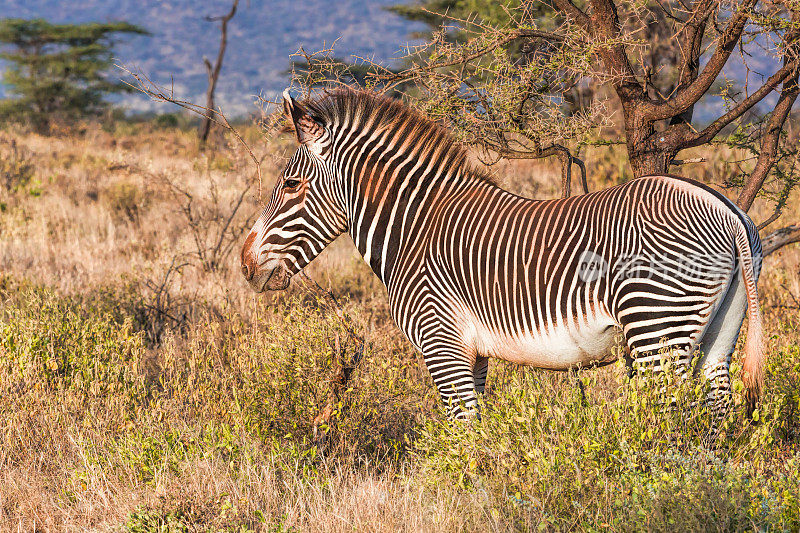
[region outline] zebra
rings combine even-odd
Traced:
[[[478,395],[485,390],[489,357],[556,371],[607,364],[619,358],[614,339],[621,329],[629,362],[656,361],[666,349],[685,365],[698,348],[702,353],[696,372],[702,371],[712,384],[709,400],[715,410],[727,410],[731,398],[729,365],[746,312],[749,320],[743,367],[747,406],[753,410],[762,388],[765,356],[757,289],[762,249],[755,224],[727,198],[704,184],[674,175],[644,176],[601,191],[557,200],[531,200],[505,191],[469,158],[467,150],[443,127],[403,103],[368,91],[337,89],[300,103],[284,91],[284,111],[300,145],[279,177],[269,201],[246,238],[241,253],[242,273],[255,291],[281,290],[335,238],[347,231],[361,255],[387,289],[392,317],[422,357],[452,419],[478,417]]]

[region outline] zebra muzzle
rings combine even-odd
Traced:
[[[288,287],[290,283],[291,274],[283,263],[279,261],[269,261],[260,272],[254,272],[250,270],[252,267],[243,263],[242,270],[252,288],[257,292],[262,292],[266,290],[282,290]],[[245,273],[246,267],[248,271]]]

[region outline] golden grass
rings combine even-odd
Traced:
[[[727,422],[728,438],[718,451],[708,450],[701,421],[689,430],[653,407],[654,397],[625,378],[621,365],[574,375],[534,371],[498,363],[492,366],[480,425],[449,424],[440,413],[437,394],[420,360],[390,320],[384,290],[345,237],[334,243],[308,268],[311,276],[340,295],[370,347],[332,422],[323,448],[314,445],[311,420],[325,402],[332,356],[331,339],[343,330],[337,320],[319,310],[311,298],[295,291],[254,297],[239,273],[237,245],[216,270],[204,270],[197,259],[197,244],[168,180],[192,194],[194,210],[209,233],[253,176],[246,155],[234,145],[201,154],[192,133],[121,124],[113,134],[95,128],[78,137],[50,138],[10,131],[0,134],[0,158],[11,159],[10,139],[34,170],[25,183],[0,197],[0,521],[1,530],[99,530],[164,531],[211,530],[308,531],[599,530],[694,530],[795,529],[800,527],[800,328],[800,247],[788,248],[767,259],[760,287],[770,342],[770,365],[760,425],[749,426],[734,412]],[[522,195],[557,196],[558,168],[546,162],[504,162],[494,167],[499,182]],[[626,176],[618,148],[596,147],[585,153],[592,190],[617,183]],[[716,185],[728,177],[731,152],[708,147],[707,162],[680,170]],[[288,142],[266,147],[265,177],[275,177]],[[260,208],[250,193],[232,225],[241,229]],[[750,213],[756,221],[767,217],[770,206],[760,202]],[[588,392],[585,405],[576,391],[579,378]],[[798,222],[796,210],[780,222]],[[789,205],[800,205],[796,192]]]

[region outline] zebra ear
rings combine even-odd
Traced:
[[[324,126],[314,119],[306,108],[294,100],[287,89],[283,92],[283,101],[285,113],[287,117],[294,127],[298,141],[302,144],[310,144],[322,137],[324,130]]]

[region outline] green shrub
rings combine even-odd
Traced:
[[[706,388],[694,381],[682,381],[668,372],[657,385],[637,379],[627,380],[621,367],[616,371],[621,384],[615,396],[600,402],[584,402],[574,375],[564,379],[549,373],[516,371],[483,402],[481,423],[456,424],[433,420],[427,422],[413,445],[417,460],[429,488],[454,483],[475,494],[512,529],[542,528],[561,530],[611,528],[624,531],[715,530],[747,530],[751,527],[792,531],[800,527],[800,455],[795,438],[786,433],[786,396],[797,375],[796,370],[782,376],[783,368],[800,363],[795,350],[792,357],[773,358],[759,426],[748,426],[734,409],[723,423],[735,438],[722,440],[714,450],[707,438],[709,417],[702,406],[685,407],[706,396]],[[656,390],[669,382],[681,408],[671,410]],[[597,373],[585,373],[582,378],[588,391],[596,385]],[[787,449],[784,458],[774,463],[776,449]]]
[[[164,114],[159,114],[155,117],[154,122],[156,128],[163,129],[170,129],[177,128],[179,124],[179,117],[177,113],[162,113]]]
[[[65,406],[76,408],[75,414],[81,417],[92,415],[88,410],[78,408],[90,403],[102,403],[108,414],[117,413],[121,417],[118,422],[131,419],[134,415],[134,409],[144,395],[143,383],[138,371],[138,365],[144,354],[143,335],[133,330],[133,319],[96,305],[84,307],[82,302],[61,297],[48,290],[26,285],[14,288],[13,304],[7,303],[0,308],[0,389],[6,397],[22,396],[32,393],[58,396]],[[0,285],[0,294],[7,293]],[[3,285],[9,289],[7,280]]]
[[[265,471],[283,501],[302,507],[311,493],[325,499],[339,476],[386,476],[412,491],[416,513],[450,502],[464,529],[669,531],[686,530],[797,530],[800,525],[800,448],[797,437],[800,349],[791,343],[772,350],[757,424],[745,422],[739,407],[723,421],[725,437],[716,444],[708,439],[709,418],[701,402],[708,387],[668,372],[651,379],[627,378],[622,364],[577,374],[527,370],[504,364],[494,364],[480,422],[447,422],[429,378],[421,378],[417,358],[374,335],[348,389],[334,408],[323,447],[314,437],[313,420],[328,400],[337,337],[346,338],[341,322],[309,300],[292,295],[259,304],[257,324],[235,313],[195,316],[190,328],[166,334],[161,344],[148,346],[137,313],[136,285],[97,288],[81,296],[67,296],[23,282],[0,277],[0,421],[0,469],[36,457],[69,508],[89,486],[130,486],[149,497],[124,520],[127,531],[241,530],[266,524],[282,531],[299,522],[282,516],[272,499],[246,500],[253,474]],[[201,465],[213,465],[213,474],[242,489],[240,495],[197,489],[186,495],[182,483],[197,476]],[[346,306],[361,330],[365,319],[358,306]],[[741,400],[740,369],[734,368],[735,400]],[[157,504],[152,495],[173,486],[171,497]],[[665,386],[677,408],[653,391]],[[65,453],[64,440],[79,454]]]
[[[235,162],[231,158],[219,153],[212,153],[194,161],[193,166],[194,170],[198,172],[209,172],[215,170],[225,173],[230,172],[236,168]]]
[[[125,526],[125,531],[132,533],[187,533],[195,529],[189,518],[182,512],[178,510],[163,512],[156,510],[143,508],[139,508],[131,514]]]

